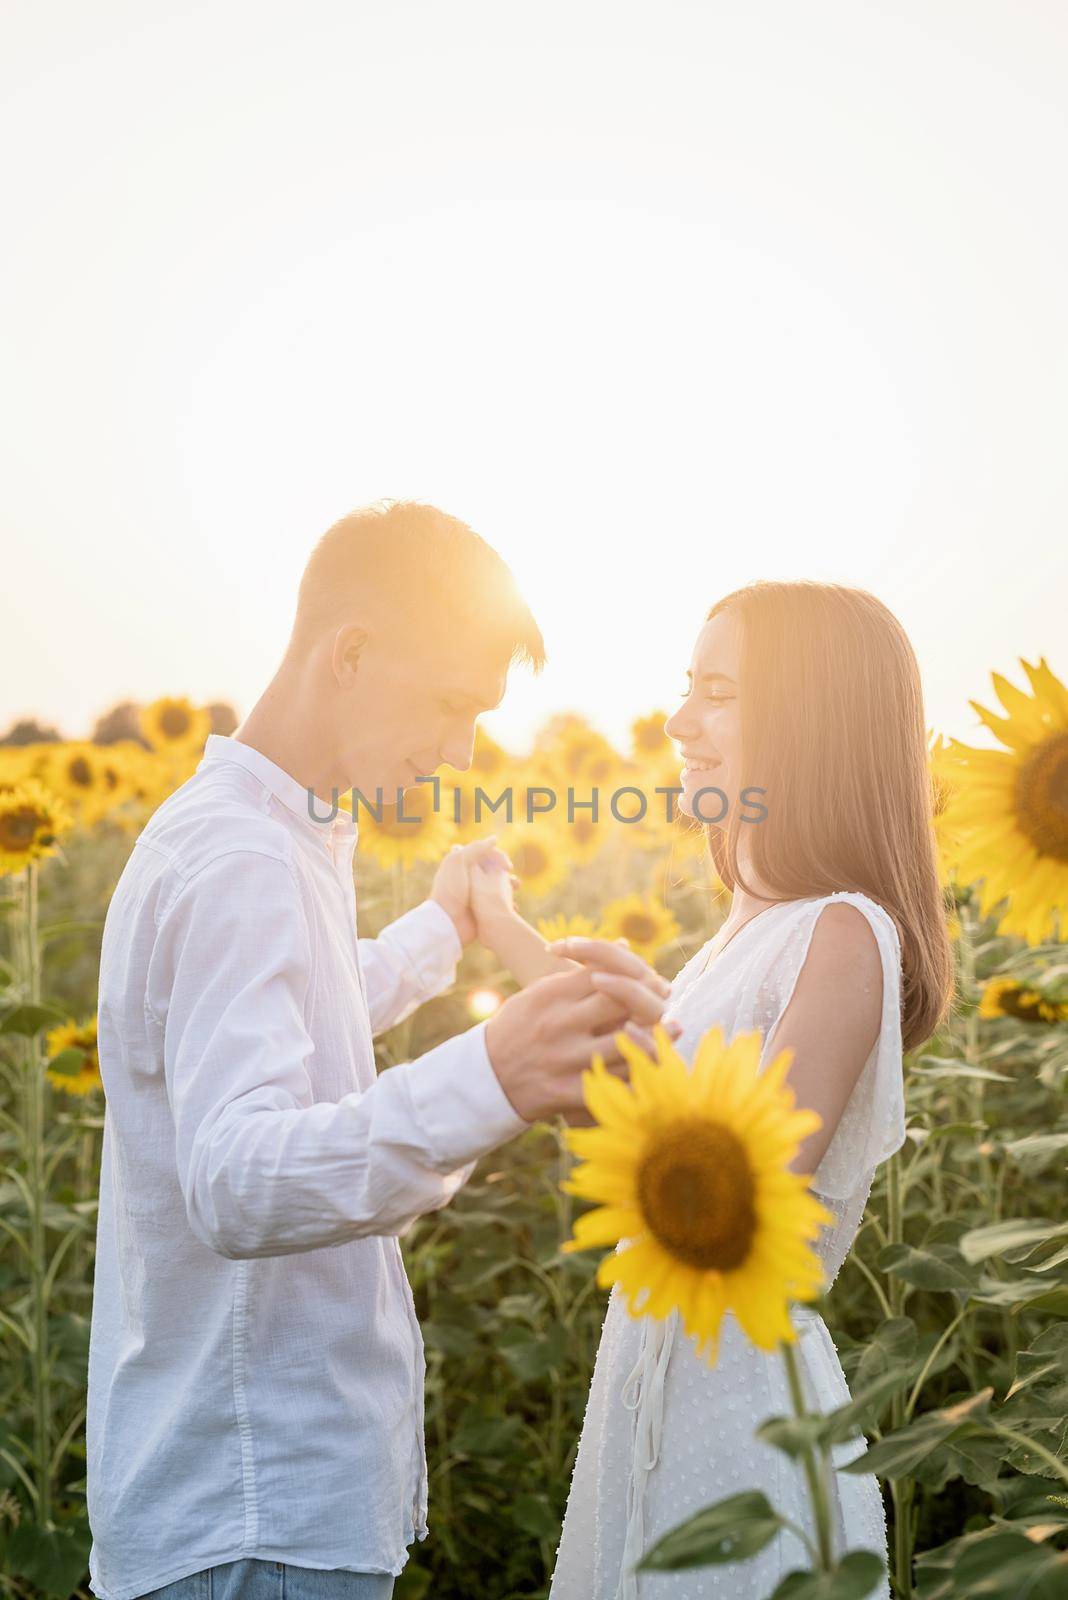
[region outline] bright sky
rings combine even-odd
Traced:
[[[552,660],[540,680],[518,672],[489,730],[519,746],[551,711],[574,706],[620,739],[631,717],[680,693],[693,639],[709,603],[751,577],[817,577],[870,588],[902,618],[922,664],[930,725],[985,743],[967,698],[989,702],[992,667],[1022,683],[1021,654],[1068,675],[1068,406],[1067,11],[1059,0],[693,0],[540,0],[540,4],[237,0],[6,0],[0,24],[0,198],[7,239],[0,260],[0,512],[7,551],[0,605],[0,724],[35,713],[77,737],[115,700],[181,692],[247,709],[276,665],[288,632],[298,577],[314,538],[344,510],[383,496],[425,498],[466,519],[507,557],[543,626]]]

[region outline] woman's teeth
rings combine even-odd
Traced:
[[[690,758],[686,758],[684,765],[685,770],[697,771],[712,770],[720,765],[719,760],[711,761],[703,761]]]

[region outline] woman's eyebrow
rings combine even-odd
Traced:
[[[701,674],[701,681],[705,682],[713,680],[717,680],[732,684],[736,681],[725,673],[712,671]]]

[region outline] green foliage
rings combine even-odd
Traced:
[[[1013,970],[1052,992],[1068,972],[1063,945],[1027,952],[961,898],[960,1006],[943,1031],[907,1064],[908,1137],[902,1151],[879,1171],[854,1249],[827,1298],[826,1312],[854,1398],[828,1418],[769,1420],[761,1435],[799,1461],[865,1434],[870,1446],[844,1473],[879,1472],[886,1491],[896,1600],[956,1600],[964,1595],[1048,1600],[1068,1594],[1068,1232],[1063,1216],[1063,1171],[1068,1150],[1068,1028],[976,1015],[984,979]],[[569,1166],[557,1126],[543,1125],[484,1160],[449,1208],[420,1220],[402,1242],[426,1344],[430,1539],[412,1548],[397,1600],[508,1600],[546,1596],[605,1308],[588,1259],[559,1252],[571,1229],[571,1200],[558,1187]],[[93,1010],[101,918],[130,841],[103,825],[42,866],[37,989],[26,982],[21,890],[5,879],[0,938],[0,1597],[87,1600],[84,1405],[103,1103],[99,1092],[83,1100],[44,1083],[42,1127],[28,1121],[30,1073],[44,1075],[43,1030]],[[778,1534],[779,1511],[753,1489],[712,1505],[648,1550],[643,1566],[661,1573],[748,1559]],[[465,955],[458,984],[379,1042],[381,1066],[416,1055],[469,1023],[464,994],[474,986],[510,987],[484,951]],[[587,912],[635,884],[640,862],[625,844],[576,869],[535,914]],[[768,1600],[862,1600],[878,1583],[882,1565],[872,1552],[851,1551],[831,1574],[791,1572]],[[431,868],[391,873],[360,865],[360,932],[371,933],[426,892]],[[670,974],[710,931],[706,889],[681,877],[669,892],[684,935],[660,965]]]

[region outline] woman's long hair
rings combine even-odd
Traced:
[[[903,971],[902,1034],[906,1051],[927,1040],[947,1013],[953,990],[953,960],[938,872],[922,690],[916,656],[900,623],[879,600],[866,591],[816,581],[758,581],[727,594],[710,609],[708,618],[729,609],[741,622],[740,698],[743,787],[760,787],[767,814],[759,823],[745,822],[735,806],[726,829],[709,829],[710,851],[722,882],[755,893],[740,876],[737,855],[740,829],[748,830],[753,870],[775,898],[790,899],[858,891],[882,905],[895,921],[901,942]]]

